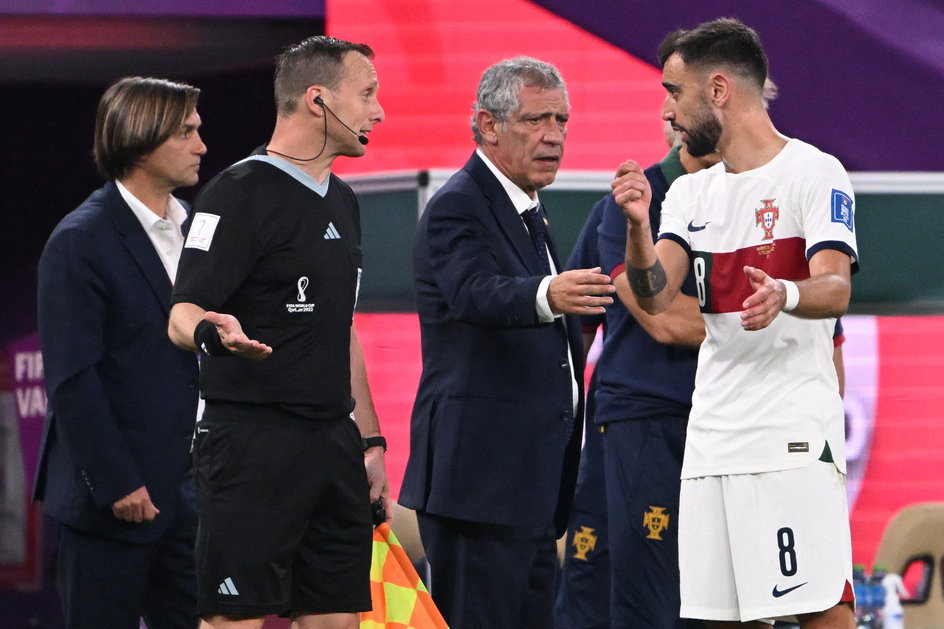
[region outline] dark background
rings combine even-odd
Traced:
[[[106,87],[122,76],[135,74],[156,76],[189,83],[201,89],[198,110],[204,123],[200,132],[209,150],[201,165],[199,185],[174,192],[188,202],[213,175],[268,140],[275,120],[272,89],[273,59],[285,46],[324,31],[323,20],[268,21],[200,20],[189,23],[202,37],[200,45],[172,54],[157,48],[119,49],[120,41],[108,54],[86,55],[62,53],[51,59],[33,54],[30,60],[36,80],[23,79],[26,70],[10,67],[10,55],[0,49],[0,117],[4,147],[0,152],[0,295],[0,346],[36,330],[36,265],[47,236],[62,218],[102,184],[91,156],[96,108]],[[103,27],[117,39],[138,36],[138,31],[120,19]],[[138,20],[151,25],[157,39],[167,23],[162,20]],[[38,37],[43,36],[50,25],[16,24],[17,28],[34,28]],[[239,39],[253,38],[251,45],[240,45]],[[0,19],[0,35],[5,31]]]

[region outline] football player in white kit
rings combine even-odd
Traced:
[[[679,528],[682,616],[705,619],[710,627],[764,626],[776,619],[797,619],[803,629],[853,629],[850,533],[845,495],[844,414],[832,357],[832,334],[836,318],[846,312],[851,294],[851,277],[858,265],[853,218],[854,198],[849,179],[840,162],[810,145],[778,133],[764,108],[763,87],[769,65],[756,32],[734,19],[718,19],[683,33],[662,60],[666,98],[662,115],[680,133],[692,156],[719,150],[723,160],[717,166],[677,179],[664,201],[659,239],[653,244],[648,223],[649,188],[640,166],[630,160],[621,165],[611,188],[627,219],[627,277],[641,305],[652,314],[664,311],[673,300],[691,264],[708,333],[700,351],[683,465]]]

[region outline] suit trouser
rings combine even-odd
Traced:
[[[59,526],[60,533],[57,582],[62,600],[67,629],[138,629],[142,617],[150,629],[195,629],[199,622],[196,611],[196,579],[194,561],[194,548],[196,529],[196,511],[192,484],[188,482],[181,488],[175,519],[160,538],[148,544],[136,544],[102,537],[64,525]]]
[[[551,626],[557,556],[553,527],[534,528],[493,525],[464,521],[418,512],[418,523],[430,570],[428,588],[432,597],[451,629],[546,629]]]

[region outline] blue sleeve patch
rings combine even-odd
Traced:
[[[854,218],[853,205],[853,200],[849,195],[839,190],[833,189],[831,196],[831,222],[842,223],[851,231],[853,231],[853,222]]]

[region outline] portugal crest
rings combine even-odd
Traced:
[[[582,525],[580,531],[575,531],[573,535],[572,544],[576,550],[574,557],[583,561],[587,561],[587,553],[594,550],[597,540],[597,535],[594,534],[595,529]]]
[[[669,527],[670,519],[670,515],[665,512],[665,507],[656,507],[650,505],[650,510],[644,514],[644,520],[643,525],[650,531],[646,539],[652,539],[662,541],[661,533]]]
[[[763,240],[774,240],[773,230],[779,217],[779,208],[773,205],[777,199],[770,199],[768,200],[762,200],[763,207],[755,210],[755,225],[761,225],[764,232]]]

